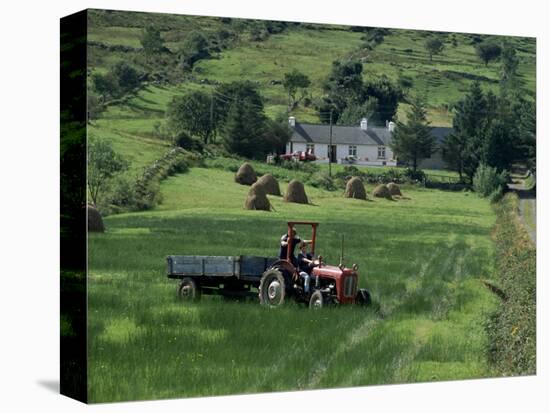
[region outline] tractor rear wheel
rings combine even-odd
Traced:
[[[309,308],[314,309],[318,309],[322,308],[325,304],[325,301],[321,291],[317,290],[315,291],[314,291],[310,298],[309,303]]]
[[[177,292],[178,298],[182,301],[187,302],[194,301],[198,301],[201,295],[201,291],[194,280],[189,277],[184,277],[178,287]]]
[[[267,305],[273,307],[278,306],[283,304],[285,299],[285,280],[283,275],[278,269],[270,269],[265,271],[261,278],[259,288],[259,297],[261,305]]]

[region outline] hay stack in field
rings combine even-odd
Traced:
[[[308,200],[307,196],[305,192],[304,186],[301,182],[296,180],[292,180],[289,184],[286,192],[284,197],[284,201],[304,204],[308,204]]]
[[[256,173],[251,165],[247,161],[240,166],[235,176],[235,182],[244,185],[252,185],[257,181],[257,177]]]
[[[367,196],[365,188],[362,181],[359,177],[354,177],[347,181],[345,192],[344,195],[347,198],[352,198],[366,200]]]
[[[265,189],[266,193],[270,195],[281,196],[281,193],[278,181],[277,180],[274,176],[270,174],[265,174],[255,183],[260,185]]]
[[[387,187],[390,193],[390,195],[395,196],[402,196],[399,185],[398,185],[395,183],[392,182],[387,184]]]
[[[87,212],[88,232],[104,232],[104,226],[103,221],[101,215],[97,209],[92,205],[87,205]]]
[[[373,196],[380,198],[392,199],[391,193],[390,192],[387,186],[383,184],[379,184],[373,191]]]
[[[266,191],[264,187],[260,182],[257,182],[252,185],[246,198],[244,208],[248,210],[261,210],[270,211],[271,207]]]

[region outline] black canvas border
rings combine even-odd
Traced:
[[[61,313],[60,346],[60,393],[85,403],[88,399],[87,379],[87,225],[86,202],[86,162],[87,140],[86,136],[87,116],[86,70],[87,58],[87,21],[88,11],[84,10],[61,19],[60,24],[60,199],[60,306]]]

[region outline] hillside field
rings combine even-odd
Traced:
[[[444,44],[443,52],[430,60],[423,44],[432,32],[394,28],[372,52],[363,47],[361,38],[364,33],[352,31],[346,26],[322,24],[291,25],[283,32],[271,35],[261,41],[252,41],[249,35],[255,21],[245,20],[224,24],[219,18],[154,14],[92,11],[88,39],[95,43],[90,48],[89,63],[92,70],[103,72],[118,61],[134,62],[137,66],[142,65],[140,37],[147,24],[154,22],[162,29],[162,36],[168,49],[173,53],[177,53],[186,34],[197,30],[211,36],[220,30],[235,31],[238,37],[230,46],[196,63],[191,74],[180,73],[181,82],[164,86],[162,91],[147,87],[128,105],[138,111],[156,112],[155,117],[162,118],[168,96],[193,88],[202,87],[209,88],[215,83],[246,79],[256,82],[265,101],[266,113],[271,117],[286,110],[287,96],[283,86],[272,82],[282,80],[285,73],[297,69],[308,75],[313,83],[307,91],[314,100],[322,96],[322,84],[329,74],[332,62],[337,59],[358,58],[363,62],[364,80],[375,79],[384,75],[396,82],[401,76],[412,80],[411,92],[426,94],[429,119],[434,126],[450,126],[452,119],[449,107],[461,98],[474,80],[478,80],[484,89],[498,91],[500,72],[500,62],[491,62],[487,67],[475,54],[473,38],[487,39],[493,36],[439,32]],[[534,98],[535,90],[536,43],[534,38],[506,37],[514,45],[519,59],[518,75],[527,93]],[[319,122],[314,107],[300,105],[292,113],[301,122]],[[98,48],[97,43],[110,47],[123,46],[131,48],[126,51]],[[397,116],[403,118],[408,104],[401,102]],[[494,36],[497,41],[503,40],[503,36]]]
[[[485,355],[486,337],[483,330],[484,315],[495,307],[495,298],[479,280],[493,277],[493,244],[489,236],[495,217],[487,201],[467,192],[447,192],[404,187],[406,199],[397,201],[377,200],[363,201],[344,199],[340,193],[305,187],[313,205],[290,204],[271,196],[275,212],[245,211],[242,206],[248,188],[234,183],[232,172],[209,168],[193,168],[187,173],[169,178],[162,183],[163,203],[153,211],[110,216],[105,219],[107,230],[105,234],[89,234],[89,360],[90,400],[94,402],[288,390],[470,378],[492,376]],[[338,262],[341,233],[346,237],[345,262],[359,264],[360,286],[370,288],[376,305],[367,310],[359,307],[335,308],[314,312],[293,303],[274,310],[263,308],[256,302],[234,302],[206,296],[197,304],[183,304],[175,299],[176,283],[165,276],[165,258],[167,254],[256,255],[273,256],[278,250],[278,241],[290,218],[320,221],[318,250],[330,262]]]

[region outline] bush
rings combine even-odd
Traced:
[[[135,192],[134,183],[126,176],[118,176],[113,183],[112,187],[107,196],[107,199],[110,204],[123,208],[132,208],[135,203]]]
[[[495,203],[499,202],[502,198],[504,194],[504,192],[503,187],[499,187],[492,192],[491,193],[488,197],[491,203]]]
[[[286,160],[282,160],[279,165],[280,166],[286,169],[311,173],[318,172],[319,168],[316,164],[309,162],[303,162]]]
[[[473,190],[483,197],[488,197],[500,191],[502,194],[510,175],[505,171],[498,173],[497,169],[483,164],[480,164],[473,178]]]
[[[418,170],[414,170],[410,168],[407,168],[404,173],[406,177],[413,181],[421,182],[425,182],[426,181],[426,177],[425,173],[421,170],[417,169]]]
[[[330,191],[337,190],[338,186],[334,179],[329,176],[327,172],[318,172],[314,174],[311,177],[308,182],[311,186],[322,189]]]
[[[174,141],[175,145],[181,148],[191,151],[195,151],[202,152],[204,147],[202,142],[194,138],[185,131],[181,131],[175,136]]]

